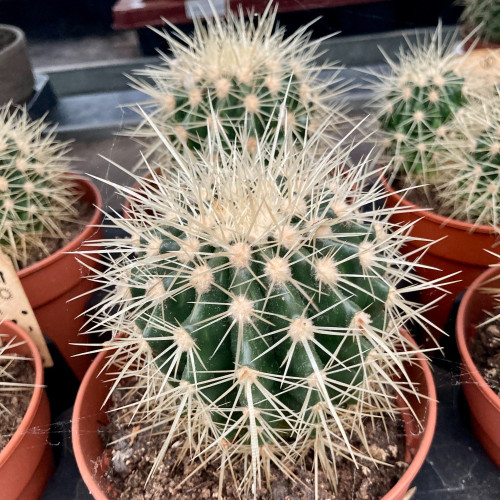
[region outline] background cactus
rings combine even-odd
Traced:
[[[31,121],[23,107],[11,112],[8,105],[0,109],[0,239],[1,251],[9,255],[17,268],[25,267],[30,251],[36,247],[48,254],[43,237],[65,238],[60,228],[61,221],[75,221],[77,214],[75,205],[79,197],[75,184],[68,175],[69,161],[66,156],[67,144],[55,141],[53,132],[47,131],[45,123],[41,120]]]
[[[454,38],[443,40],[440,25],[430,39],[419,40],[416,45],[409,45],[407,49],[401,48],[396,62],[385,56],[391,70],[389,74],[377,74],[378,80],[374,85],[376,114],[380,125],[381,139],[386,161],[392,161],[392,176],[406,177],[409,184],[432,183],[435,172],[435,155],[440,139],[446,135],[450,122],[456,113],[473,98],[482,93],[476,82],[471,85],[472,77],[466,81],[466,76],[473,74],[473,68],[467,64],[467,58],[456,58],[454,51]]]
[[[334,460],[337,452],[355,459],[370,452],[351,448],[350,435],[363,435],[362,418],[396,412],[395,396],[407,397],[393,377],[402,369],[402,361],[414,358],[416,349],[403,338],[400,329],[408,317],[420,322],[420,312],[404,299],[396,285],[407,278],[406,291],[425,286],[410,270],[419,263],[407,263],[397,250],[408,238],[405,227],[392,229],[387,221],[390,210],[371,211],[368,207],[381,196],[378,184],[365,193],[364,182],[371,176],[368,160],[348,172],[343,168],[352,148],[341,150],[339,145],[321,158],[314,154],[323,132],[315,133],[304,149],[296,148],[294,134],[286,129],[283,142],[280,131],[261,137],[254,155],[245,148],[211,154],[220,139],[216,133],[197,160],[179,154],[172,140],[161,138],[175,162],[177,176],[162,176],[149,169],[154,183],[133,175],[142,187],[133,194],[138,208],[126,218],[116,217],[113,222],[129,233],[131,238],[102,242],[102,257],[112,260],[107,272],[99,278],[104,287],[116,287],[94,316],[96,332],[113,330],[114,338],[105,348],[113,349],[109,362],[116,374],[115,388],[123,378],[133,377],[132,391],[144,394],[138,407],[131,407],[131,420],[144,421],[157,432],[165,432],[164,446],[155,464],[159,466],[166,451],[176,440],[180,458],[186,454],[206,460],[221,459],[221,476],[243,458],[247,472],[241,480],[243,491],[255,493],[274,462],[287,475],[290,465],[313,453],[317,469],[322,469],[334,486],[336,479]]]
[[[459,3],[465,7],[462,13],[460,20],[467,28],[471,30],[477,27],[476,36],[487,42],[496,43],[500,43],[500,0],[463,0]]]
[[[448,133],[441,145],[440,162],[444,165],[447,182],[443,182],[439,189],[440,197],[443,206],[453,217],[475,224],[490,224],[498,227],[500,222],[500,92],[494,98],[467,106],[456,116]]]
[[[286,109],[288,126],[302,143],[306,137],[306,130],[312,130],[315,123],[320,123],[326,113],[331,116],[331,128],[334,129],[347,121],[340,98],[348,86],[339,82],[338,74],[340,67],[318,61],[322,39],[311,41],[306,26],[285,39],[284,29],[274,29],[277,8],[271,9],[271,1],[264,13],[247,21],[241,7],[238,14],[231,12],[222,20],[217,16],[206,20],[206,26],[196,19],[193,36],[189,38],[170,25],[173,34],[156,30],[168,43],[172,55],[161,54],[162,64],[137,71],[137,75],[146,79],[132,79],[135,87],[150,96],[151,100],[142,106],[164,135],[181,149],[195,150],[201,147],[211,127],[218,127],[224,146],[229,148],[237,138],[235,130],[244,126],[248,129],[246,148],[254,152],[259,137],[268,129],[275,130],[278,126],[280,112]],[[145,139],[151,155],[157,150],[166,151],[146,119],[133,133],[133,137]]]

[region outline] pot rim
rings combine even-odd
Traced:
[[[404,198],[400,193],[395,191],[389,184],[387,180],[383,175],[379,177],[381,183],[389,194],[397,200],[397,204],[409,208],[414,208],[416,214],[421,215],[421,217],[429,220],[438,225],[450,227],[464,232],[485,234],[492,235],[496,234],[495,229],[486,225],[473,224],[437,214],[412,203]]]
[[[407,469],[394,486],[380,500],[392,500],[407,490],[404,484],[410,485],[422,466],[429,451],[434,435],[437,419],[437,394],[430,366],[426,358],[422,352],[416,352],[416,362],[423,373],[426,389],[423,393],[428,404],[426,415],[426,420],[420,444]],[[78,467],[86,485],[96,500],[107,500],[108,498],[105,494],[89,469],[82,451],[80,439],[81,432],[79,416],[82,412],[84,394],[95,377],[103,375],[101,370],[97,371],[104,357],[108,355],[108,349],[99,353],[87,371],[81,383],[75,402],[72,417],[72,439],[74,453]],[[402,330],[403,335],[413,346],[418,347],[415,341],[408,332]]]
[[[467,374],[472,378],[474,383],[483,394],[495,407],[498,412],[500,412],[500,398],[488,384],[479,371],[470,354],[466,340],[466,330],[465,317],[466,311],[469,307],[469,304],[475,294],[480,293],[479,289],[486,281],[495,276],[500,275],[500,267],[492,267],[484,272],[474,280],[467,290],[460,304],[458,311],[456,325],[456,338],[461,358],[467,370]]]
[[[1,49],[0,50],[0,59],[6,54],[12,50],[17,46],[23,44],[25,40],[25,35],[23,31],[19,28],[15,26],[7,24],[0,24],[0,31],[6,31],[14,34],[15,38],[11,43]]]
[[[90,239],[92,232],[96,231],[102,214],[102,197],[99,190],[92,181],[80,175],[71,173],[71,177],[76,180],[79,184],[83,184],[86,193],[91,193],[94,199],[90,202],[94,207],[94,212],[91,219],[82,231],[76,237],[54,253],[22,269],[17,273],[20,279],[51,265],[54,261],[58,260],[68,253],[73,251],[82,245],[86,240]]]
[[[33,386],[33,393],[25,414],[20,424],[4,448],[0,452],[0,465],[6,462],[15,450],[21,440],[28,430],[40,404],[44,389],[44,374],[41,357],[34,343],[26,332],[17,325],[10,321],[6,320],[0,324],[0,333],[4,334],[6,333],[11,337],[15,337],[25,342],[29,349],[35,371],[35,378]]]

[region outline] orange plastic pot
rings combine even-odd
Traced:
[[[459,308],[456,325],[456,338],[461,359],[461,376],[462,386],[471,411],[471,421],[473,429],[478,439],[496,465],[500,468],[500,398],[489,386],[480,373],[472,359],[467,346],[476,337],[476,328],[485,318],[485,311],[493,311],[495,304],[494,298],[491,294],[483,292],[479,289],[485,285],[489,287],[500,287],[500,268],[496,267],[488,270],[478,277],[471,285],[464,296]]]
[[[79,235],[62,248],[50,256],[19,271],[18,275],[43,332],[52,339],[77,377],[81,380],[91,361],[89,356],[74,356],[86,352],[86,347],[71,344],[84,342],[86,337],[78,335],[85,321],[83,314],[91,292],[98,284],[86,278],[90,275],[89,269],[81,263],[97,266],[88,256],[69,254],[80,249],[87,251],[98,248],[86,243],[102,238],[101,228],[92,226],[100,224],[102,217],[102,199],[100,193],[93,183],[79,176],[77,181],[80,188],[84,191],[83,200],[96,207],[89,223]]]
[[[26,342],[21,345],[13,347],[11,351],[31,359],[35,370],[35,385],[32,397],[26,412],[19,426],[5,447],[0,452],[0,497],[4,500],[35,500],[40,497],[54,470],[52,452],[49,441],[49,431],[51,422],[49,404],[43,385],[44,381],[44,375],[41,358],[35,344],[21,328],[9,321],[5,321],[0,326],[0,333],[2,340],[6,342],[13,339]]]
[[[393,214],[390,218],[391,223],[398,224],[414,223],[410,233],[412,237],[436,241],[426,252],[420,260],[421,264],[435,268],[431,269],[416,268],[416,272],[421,276],[429,280],[437,279],[458,272],[459,274],[447,281],[460,281],[443,287],[448,293],[441,298],[435,307],[425,313],[426,318],[440,328],[444,327],[450,313],[455,297],[470,284],[490,265],[498,260],[485,250],[494,250],[494,245],[500,241],[496,238],[494,229],[488,226],[481,225],[475,226],[469,223],[447,218],[418,207],[406,200],[389,186],[385,179],[381,179],[383,185],[388,193],[386,200],[386,207],[392,207],[399,206],[416,210],[411,212]],[[422,304],[428,304],[444,294],[437,290],[428,289],[420,292],[419,299]],[[402,251],[408,254],[426,245],[426,241],[414,241],[405,245]],[[440,330],[434,329],[431,333],[437,341],[441,335]],[[423,344],[432,344],[431,338],[425,338]],[[409,257],[416,258],[416,254]]]
[[[103,477],[108,464],[103,458],[103,446],[98,434],[99,428],[108,421],[105,407],[103,405],[111,385],[109,378],[103,370],[106,362],[107,352],[101,352],[92,363],[81,384],[75,403],[72,421],[72,438],[75,456],[82,477],[95,500],[107,500],[110,487]],[[423,464],[431,445],[436,423],[437,407],[435,386],[429,366],[423,355],[418,355],[418,363],[404,364],[412,382],[418,385],[424,398],[408,397],[410,405],[423,425],[422,431],[410,410],[403,411],[402,416],[405,427],[406,443],[406,460],[410,465],[395,486],[381,500],[403,500],[413,480]],[[409,335],[405,333],[406,338],[416,345]]]

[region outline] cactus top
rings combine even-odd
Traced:
[[[319,465],[334,483],[332,456],[339,452],[356,459],[358,452],[350,445],[349,434],[360,432],[362,416],[393,411],[391,392],[401,393],[391,376],[404,359],[410,359],[415,353],[399,332],[407,316],[419,317],[396,288],[401,279],[409,279],[407,290],[420,285],[398,250],[408,238],[403,227],[390,234],[389,209],[373,211],[368,206],[381,195],[377,185],[366,193],[362,187],[370,175],[367,162],[347,171],[343,168],[352,149],[341,150],[341,145],[321,158],[314,153],[321,135],[315,133],[304,149],[294,147],[293,135],[286,130],[282,143],[277,132],[260,139],[255,154],[239,148],[213,155],[212,138],[198,160],[179,154],[167,138],[164,142],[176,164],[176,175],[161,175],[151,170],[154,182],[138,179],[142,186],[133,196],[138,202],[128,217],[113,220],[132,237],[111,242],[122,252],[109,253],[109,242],[103,242],[102,253],[112,258],[105,279],[116,286],[97,314],[97,330],[111,330],[126,336],[114,338],[112,361],[123,367],[117,378],[135,376],[145,395],[138,414],[167,428],[164,450],[179,436],[184,436],[187,444],[179,452],[238,461],[243,459],[248,469],[242,488],[252,487],[254,491],[272,461],[283,468],[312,450],[321,456]]]
[[[44,236],[59,238],[64,237],[60,229],[60,222],[66,220],[74,220],[76,213],[74,206],[78,198],[78,193],[72,180],[68,177],[69,161],[66,156],[67,144],[56,141],[53,134],[42,120],[31,121],[25,109],[18,109],[11,113],[8,105],[0,109],[0,240],[1,250],[10,256],[16,266],[25,267],[29,252],[34,248],[45,248],[42,240]]]
[[[338,75],[339,68],[330,64],[317,62],[322,40],[311,41],[305,27],[285,39],[283,29],[274,29],[276,9],[271,10],[271,2],[263,15],[246,21],[242,8],[238,14],[230,12],[224,20],[217,17],[206,20],[206,26],[197,21],[192,37],[181,35],[176,31],[172,34],[156,31],[167,40],[172,56],[161,55],[163,65],[151,67],[135,73],[147,79],[132,79],[136,87],[152,98],[144,107],[162,133],[180,148],[200,149],[210,128],[217,127],[226,146],[232,145],[237,138],[236,129],[246,127],[248,144],[242,146],[254,152],[258,138],[266,130],[273,130],[280,126],[279,117],[285,113],[288,126],[302,143],[307,133],[329,113],[332,127],[346,121],[339,98],[344,91],[344,85],[339,82]],[[152,150],[162,148],[155,132],[146,119],[134,133],[135,137],[153,138]]]
[[[383,145],[388,161],[392,161],[394,175],[403,175],[417,182],[429,181],[429,174],[434,168],[434,159],[438,140],[445,136],[450,121],[458,110],[467,103],[469,92],[460,67],[465,64],[465,60],[454,60],[452,40],[443,40],[440,26],[429,40],[419,41],[405,49],[401,48],[396,62],[385,56],[391,68],[391,73],[377,75],[379,79],[375,86],[376,114],[379,120]]]

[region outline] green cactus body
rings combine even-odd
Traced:
[[[3,252],[9,255],[16,266],[22,267],[26,265],[29,252],[34,248],[45,249],[42,237],[65,238],[59,226],[61,221],[74,221],[77,214],[74,206],[79,196],[74,183],[68,175],[68,161],[65,157],[67,144],[55,142],[52,132],[42,136],[46,126],[41,120],[31,121],[23,108],[11,113],[7,105],[0,110],[0,243]]]
[[[213,248],[203,257],[190,262],[195,272],[206,273],[207,284],[199,274],[199,285],[185,291],[186,276],[173,273],[155,286],[162,287],[161,293],[174,295],[151,310],[151,316],[141,322],[139,326],[146,325],[144,336],[156,355],[156,362],[160,369],[174,379],[190,383],[203,382],[216,378],[219,371],[246,368],[278,378],[294,377],[307,380],[323,370],[328,363],[335,362],[330,368],[336,372],[329,378],[328,394],[335,405],[342,401],[343,386],[353,386],[361,375],[359,368],[362,360],[369,352],[371,344],[360,335],[347,339],[328,332],[314,336],[319,327],[353,328],[359,322],[384,317],[389,288],[385,280],[376,276],[364,278],[359,255],[359,246],[352,243],[352,237],[341,228],[337,235],[333,224],[331,238],[319,238],[301,246],[300,252],[287,256],[287,250],[277,251],[278,242],[270,239],[257,246],[239,249],[252,255],[252,262],[241,268],[231,264],[222,248]],[[194,362],[183,362],[174,367],[166,359],[168,353],[185,341],[198,347]],[[346,277],[345,282],[336,286],[325,284],[323,290],[319,290],[317,263]],[[304,387],[287,391],[287,401],[299,409],[308,390]],[[131,288],[136,291],[155,272],[146,267],[133,278]],[[365,245],[370,245],[370,228],[360,225],[355,239],[361,239]],[[269,393],[277,395],[283,391],[276,382],[264,379],[258,383],[267,384]],[[216,390],[211,390],[211,401],[217,401],[228,389],[222,383]],[[181,269],[181,263],[173,255],[171,260],[162,264],[164,268]],[[231,402],[231,407],[245,406],[246,394],[233,394],[239,400]],[[282,266],[284,275],[273,281],[272,266]],[[173,241],[166,232],[162,238],[160,248],[170,245]],[[255,407],[270,405],[266,397],[256,398]],[[310,398],[312,407],[322,399],[314,393]],[[216,319],[228,311],[234,312],[224,319]],[[283,423],[278,419],[272,424],[280,427]],[[383,318],[378,328],[385,327]],[[310,290],[318,290],[311,297]],[[341,384],[336,388],[337,376]]]
[[[227,149],[236,145],[255,152],[260,136],[274,136],[274,131],[280,131],[278,140],[282,140],[284,127],[291,129],[298,140],[303,143],[310,132],[328,115],[330,119],[329,130],[334,131],[342,124],[347,122],[341,97],[345,86],[338,77],[339,67],[326,63],[318,64],[320,41],[312,41],[303,28],[287,39],[282,30],[273,31],[276,10],[270,11],[270,4],[265,13],[258,17],[257,23],[246,21],[243,13],[229,13],[225,19],[207,19],[206,26],[196,23],[193,38],[180,40],[167,33],[159,32],[166,40],[172,52],[172,57],[162,56],[162,66],[155,66],[135,72],[143,79],[132,78],[133,86],[147,94],[152,100],[144,106],[155,127],[181,151],[200,150],[212,129],[218,129],[222,146]],[[131,134],[137,139],[145,138],[150,148],[148,154],[161,163],[155,151],[166,152],[156,133],[147,119]],[[245,144],[238,144],[239,137],[235,130],[246,128]]]
[[[387,94],[385,110],[379,115],[379,119],[384,138],[385,151],[389,158],[393,158],[394,170],[401,174],[409,175],[414,179],[425,179],[433,167],[436,150],[437,140],[446,134],[448,124],[458,110],[468,102],[464,94],[464,79],[451,71],[446,71],[441,74],[437,74],[432,71],[427,74],[418,74],[405,78],[403,83],[396,89]]]
[[[477,36],[487,42],[500,44],[500,2],[497,0],[462,0],[461,4],[465,7],[460,20],[469,30],[478,27]]]
[[[402,278],[421,288],[421,280],[411,276],[412,265],[402,258],[398,248],[408,240],[406,228],[397,228],[397,235],[392,237],[388,218],[392,210],[360,211],[381,197],[378,185],[365,192],[363,182],[371,176],[367,163],[345,170],[351,149],[331,151],[323,157],[316,153],[322,137],[314,135],[303,150],[293,133],[275,131],[260,139],[255,153],[241,147],[212,153],[221,136],[215,135],[196,160],[190,155],[179,155],[171,139],[163,138],[165,147],[177,161],[176,175],[160,176],[154,184],[140,179],[140,204],[126,218],[116,217],[113,222],[130,234],[129,238],[102,243],[103,252],[111,262],[106,278],[116,287],[97,313],[97,330],[126,334],[114,337],[111,361],[119,366],[117,379],[131,376],[145,393],[136,413],[153,428],[166,430],[163,451],[182,437],[180,454],[221,459],[223,463],[245,463],[242,491],[255,493],[272,462],[285,469],[311,452],[319,458],[315,466],[324,470],[334,485],[334,463],[337,452],[354,460],[364,451],[353,450],[349,436],[362,434],[361,418],[394,411],[394,393],[405,396],[392,378],[413,355],[400,330],[412,307],[396,289]],[[121,250],[120,256],[106,249],[111,247]],[[419,322],[419,311],[410,315]],[[152,474],[162,461],[159,455]]]
[[[477,78],[467,56],[457,58],[454,49],[455,39],[443,35],[440,25],[432,35],[400,49],[396,60],[385,56],[391,72],[374,74],[378,81],[373,85],[375,114],[379,122],[380,140],[386,162],[391,164],[391,183],[396,177],[402,185],[413,186],[420,184],[439,184],[441,165],[436,160],[440,153],[439,148],[442,140],[446,135],[455,116],[463,107],[485,95],[491,95],[492,84]]]

